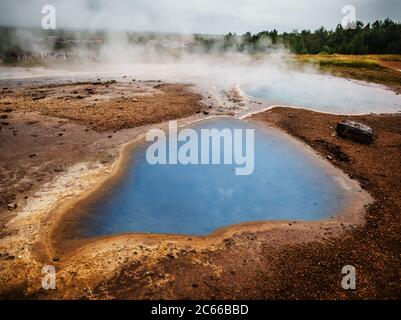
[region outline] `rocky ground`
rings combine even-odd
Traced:
[[[282,282],[279,298],[343,298],[350,297],[367,299],[400,298],[401,294],[400,274],[401,268],[400,221],[401,201],[401,115],[338,116],[318,113],[299,109],[277,108],[254,118],[276,126],[308,144],[354,179],[358,180],[363,188],[371,193],[376,201],[370,206],[366,216],[366,226],[348,232],[344,237],[322,244],[308,244],[291,248],[284,256],[292,262],[290,267],[283,258],[281,264],[286,272],[282,272],[280,278]],[[358,121],[370,126],[374,130],[375,142],[367,146],[339,138],[332,133],[336,123],[345,119]],[[336,286],[336,270],[347,261],[358,269],[358,290],[349,295]],[[296,288],[304,288],[298,292]]]
[[[81,194],[112,174],[125,145],[137,139],[153,126],[164,127],[167,120],[176,119],[182,124],[208,117],[214,114],[231,114],[235,108],[228,99],[217,107],[213,96],[206,94],[202,96],[189,85],[163,83],[159,81],[143,81],[124,78],[118,82],[113,80],[80,82],[52,79],[1,81],[0,106],[0,296],[10,298],[33,297],[38,293],[41,266],[49,263],[58,264],[59,258],[53,255],[50,235],[57,204],[76,199]],[[108,259],[115,259],[116,252],[102,253],[103,248],[98,251],[101,263],[96,267],[87,263],[92,257],[85,257],[66,269],[68,281],[75,281],[70,275],[83,271],[82,279],[87,287],[94,280],[99,281],[99,272],[108,275],[116,268]],[[75,291],[77,286],[68,283],[65,291],[58,291],[59,297],[80,297]],[[95,251],[89,250],[90,256]]]
[[[159,83],[159,81],[137,82],[96,81],[75,83],[42,85],[25,85],[14,87],[3,87],[0,93],[0,225],[1,228],[17,208],[27,202],[34,191],[73,164],[91,160],[105,163],[116,158],[116,147],[125,141],[121,135],[121,129],[137,127],[149,124],[162,122],[166,120],[187,117],[203,111],[209,114],[209,109],[201,103],[201,96],[191,91],[189,86],[184,85]]]
[[[31,86],[14,90],[3,88],[0,97],[3,109],[7,109],[7,105],[12,105],[15,111],[22,111],[37,112],[42,115],[71,120],[75,123],[81,124],[97,131],[110,131],[135,127],[152,123],[159,123],[167,120],[185,117],[201,111],[202,107],[198,104],[201,98],[199,94],[188,91],[189,86],[185,85],[160,83],[159,81],[140,82],[135,81],[127,82],[112,81],[97,81],[89,83],[84,82],[61,85],[57,84],[53,85]]]
[[[304,142],[360,183],[376,199],[366,212],[366,224],[360,225],[333,220],[321,222],[285,222],[254,224],[231,228],[209,237],[196,237],[125,235],[80,243],[63,252],[52,237],[57,216],[54,207],[46,211],[41,199],[50,196],[58,197],[60,192],[69,193],[67,200],[74,201],[82,191],[90,188],[101,170],[111,172],[109,166],[121,154],[121,146],[139,134],[143,125],[175,118],[195,115],[207,116],[213,111],[200,102],[200,96],[181,85],[169,85],[156,82],[139,84],[133,81],[122,84],[113,82],[76,84],[18,89],[3,88],[0,103],[2,121],[0,133],[1,199],[3,225],[24,208],[21,215],[11,225],[3,226],[0,241],[0,298],[63,299],[270,299],[393,299],[401,297],[400,272],[401,146],[401,115],[373,115],[349,117],[324,114],[299,109],[277,108],[252,116],[252,121],[276,127]],[[374,128],[375,140],[372,145],[363,145],[339,138],[333,134],[337,122],[346,119],[361,121]],[[344,291],[341,287],[341,268],[349,263],[357,268],[357,291]],[[57,267],[57,290],[45,291],[41,289],[41,269],[46,263]],[[235,93],[231,100],[241,100]],[[24,206],[32,200],[35,205]]]

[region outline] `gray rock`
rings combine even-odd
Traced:
[[[336,129],[337,134],[342,138],[349,139],[360,143],[367,144],[371,144],[373,141],[373,130],[369,126],[353,121],[347,120],[338,123]]]

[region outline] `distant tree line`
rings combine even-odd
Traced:
[[[0,61],[13,61],[38,56],[43,57],[55,56],[62,54],[64,58],[75,52],[85,51],[94,52],[96,57],[103,43],[109,38],[120,38],[132,45],[145,45],[161,49],[160,53],[168,54],[170,48],[175,46],[177,51],[208,52],[221,52],[230,51],[256,53],[261,52],[267,52],[281,48],[288,48],[292,53],[301,54],[333,53],[346,54],[401,54],[401,23],[388,19],[366,24],[357,21],[353,27],[344,28],[339,24],[335,30],[328,30],[323,27],[315,31],[306,30],[280,33],[276,30],[260,32],[256,34],[247,33],[240,35],[230,33],[224,36],[220,35],[185,35],[161,33],[116,32],[110,33],[103,31],[42,30],[37,28],[22,28],[0,27]]]
[[[308,30],[279,33],[277,30],[265,31],[256,34],[246,33],[242,35],[238,35],[230,33],[222,37],[195,35],[195,46],[203,48],[205,50],[228,50],[258,52],[268,51],[283,46],[287,48],[292,52],[298,54],[336,53],[341,54],[401,54],[401,24],[388,19],[385,20],[366,24],[359,21],[352,27],[344,28],[339,24],[335,30],[328,30],[323,27],[313,32]]]

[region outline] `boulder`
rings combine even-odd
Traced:
[[[336,129],[338,136],[355,141],[360,143],[367,144],[371,144],[373,141],[373,130],[369,126],[353,121],[347,120],[338,123]]]

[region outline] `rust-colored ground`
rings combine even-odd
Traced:
[[[358,289],[352,296],[362,298],[401,298],[401,233],[401,114],[395,115],[340,116],[322,114],[304,110],[294,110],[286,108],[278,108],[257,116],[255,118],[275,125],[307,143],[323,155],[331,158],[334,164],[359,181],[364,189],[368,190],[377,201],[370,207],[366,216],[367,222],[365,227],[351,232],[345,237],[322,245],[310,244],[292,249],[286,254],[287,268],[285,259],[281,263],[285,271],[280,276],[282,283],[280,297],[290,297],[294,295],[299,298],[335,298],[347,296],[335,284],[335,272],[346,260],[358,269]],[[365,146],[333,136],[333,129],[338,121],[348,119],[364,122],[374,129],[376,139],[373,145]],[[349,161],[344,160],[342,155],[349,156]],[[297,292],[300,287],[304,288]]]
[[[200,111],[201,107],[200,102],[201,96],[190,91],[188,85],[176,84],[167,84],[155,82],[123,82],[107,81],[108,82],[79,83],[64,85],[52,85],[37,87],[36,86],[14,91],[4,90],[0,96],[3,102],[10,101],[16,110],[36,111],[43,115],[64,118],[89,127],[98,131],[105,131],[136,127],[152,123],[159,123],[167,120],[185,117]]]
[[[137,82],[119,83],[111,81],[108,82],[57,84],[52,85],[4,88],[0,92],[0,230],[16,208],[9,210],[8,205],[15,204],[20,207],[26,202],[34,191],[73,164],[78,162],[98,160],[104,163],[113,159],[116,154],[110,155],[110,149],[122,142],[115,135],[117,130],[175,119],[195,114],[201,110],[201,96],[190,91],[189,86],[177,84],[163,84],[156,81],[150,82]]]
[[[380,64],[385,67],[388,68],[394,69],[401,72],[401,61],[382,60],[381,61],[380,59]]]

